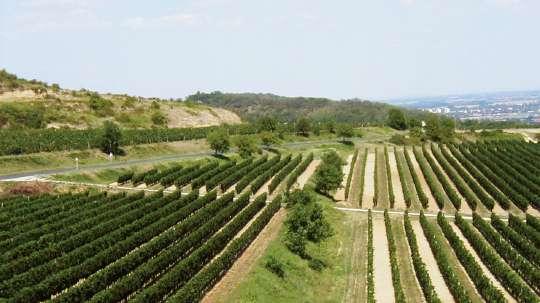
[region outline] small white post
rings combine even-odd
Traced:
[[[76,166],[77,171],[79,168],[79,161],[78,157],[75,158]]]

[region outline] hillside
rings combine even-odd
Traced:
[[[268,115],[273,116],[282,121],[293,121],[299,117],[308,117],[314,120],[319,121],[332,120],[336,121],[360,124],[383,124],[387,118],[388,109],[394,108],[394,106],[387,104],[356,99],[337,101],[325,98],[289,97],[278,96],[273,94],[233,93],[211,92],[213,93],[198,93],[187,97],[186,100],[194,102],[199,102],[209,106],[214,106],[224,108],[232,111],[236,113],[243,119],[251,121],[261,116]],[[408,110],[409,117],[419,118],[424,117],[429,114],[416,110]]]
[[[83,89],[77,91],[60,88],[57,84],[49,84],[35,80],[22,79],[4,70],[0,70],[0,128],[61,128],[65,127],[81,129],[100,126],[104,120],[113,120],[125,128],[168,127],[172,128],[213,126],[225,123],[230,124],[236,124],[241,122],[238,115],[223,109],[190,102],[182,102],[152,98],[145,98],[114,94],[102,94]]]

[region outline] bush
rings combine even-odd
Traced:
[[[265,263],[265,268],[276,275],[281,278],[284,278],[285,274],[283,267],[283,265],[276,257],[272,256],[271,255]]]
[[[312,269],[316,271],[320,272],[325,268],[327,267],[326,263],[322,260],[315,258],[311,258],[308,262],[308,266]]]

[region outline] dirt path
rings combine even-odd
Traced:
[[[375,161],[375,153],[368,151],[368,156],[367,156],[365,172],[364,179],[364,188],[362,200],[362,206],[366,208],[372,205],[373,201],[374,193]]]
[[[389,149],[388,152],[389,163],[391,175],[391,180],[395,199],[394,208],[403,210],[407,209],[404,199],[402,187],[399,176],[395,155],[393,150]]]
[[[368,231],[366,214],[353,213],[355,214],[350,214],[351,218],[352,232],[352,238],[348,240],[352,243],[352,251],[344,256],[350,260],[350,266],[351,270],[347,282],[347,287],[345,295],[344,302],[350,303],[365,302],[367,298],[367,278],[366,274],[367,270],[367,237]]]
[[[384,219],[382,216],[374,215],[373,218],[373,234],[374,256],[373,262],[374,268],[375,298],[377,302],[394,302],[394,293],[392,281],[390,262]]]
[[[508,302],[517,302],[506,290],[502,285],[489,270],[484,264],[481,259],[465,237],[464,236],[459,228],[452,223],[451,224],[453,229],[456,234],[462,241],[465,247],[473,256],[481,268],[486,277],[490,279],[494,286],[498,288],[502,293],[505,298]]]
[[[344,201],[345,199],[345,187],[347,186],[347,182],[348,176],[350,172],[350,169],[352,161],[353,155],[349,155],[346,160],[346,165],[342,166],[343,178],[341,185],[341,189],[340,187],[336,192],[334,196],[334,199],[338,201]]]
[[[439,210],[438,206],[425,179],[421,169],[418,163],[412,150],[413,149],[407,149],[407,151],[410,157],[411,161],[413,165],[413,169],[416,173],[421,184],[420,184],[425,194],[428,199],[428,205],[427,210],[430,211],[434,212],[438,212]]]
[[[460,207],[460,211],[465,214],[472,214],[472,211],[470,207],[467,203],[465,199],[461,194],[453,182],[448,176],[446,172],[438,161],[433,154],[433,153],[430,148],[426,148],[428,155],[431,156],[434,160],[435,164],[442,173],[444,178],[446,179],[451,188],[455,191],[459,198],[461,202]],[[450,204],[452,204],[450,200]],[[445,203],[445,207],[446,209],[446,205]]]
[[[297,178],[297,180],[293,186],[295,188],[303,189],[311,177],[314,173],[321,162],[321,160],[313,160],[308,166],[304,172]]]
[[[426,302],[422,292],[414,270],[411,256],[409,252],[410,250],[406,236],[402,216],[397,217],[391,217],[392,224],[392,228],[396,245],[398,263],[400,274],[400,278],[404,293],[407,298],[414,298],[414,302]]]
[[[415,220],[410,220],[414,231],[417,238],[417,242],[419,250],[419,254],[421,255],[422,259],[426,265],[426,268],[432,281],[435,290],[442,302],[454,302],[453,297],[450,292],[439,269],[428,242],[424,234],[421,226],[419,221]]]
[[[378,192],[377,195],[377,206],[373,205],[373,208],[385,209],[390,208],[390,204],[388,190],[389,190],[387,177],[386,170],[386,163],[384,155],[384,149],[377,149],[376,153],[377,169],[375,172],[377,180],[376,179]]]
[[[282,207],[274,216],[267,225],[227,272],[223,277],[205,296],[201,302],[211,303],[218,302],[227,302],[227,298],[235,288],[239,286],[243,279],[252,269],[264,252],[272,240],[276,238],[283,224],[282,224],[286,216],[286,211]]]

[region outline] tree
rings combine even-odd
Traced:
[[[257,152],[258,150],[256,143],[253,137],[251,136],[241,136],[237,137],[234,143],[238,149],[238,152],[242,158],[247,158],[251,156],[252,154]]]
[[[309,136],[309,132],[311,129],[311,124],[309,119],[304,117],[300,117],[296,122],[296,132],[301,135],[306,137]]]
[[[455,133],[455,121],[451,118],[446,117],[442,117],[441,120],[440,124],[441,132],[441,137],[446,141],[450,140],[454,137]]]
[[[351,124],[345,123],[339,125],[337,133],[338,133],[338,136],[342,138],[342,141],[351,141],[349,140],[345,140],[352,138],[354,135],[354,130]]]
[[[432,115],[426,120],[425,133],[427,137],[428,138],[433,141],[441,141],[442,136],[441,131],[441,127],[440,122],[438,117],[434,115]]]
[[[336,131],[336,125],[334,121],[335,120],[327,120],[324,125],[325,125],[326,130],[330,133],[335,133]]]
[[[343,173],[340,167],[327,163],[323,162],[318,168],[315,175],[315,187],[317,191],[322,193],[328,195],[331,191],[336,190],[341,187],[341,185],[343,178]]]
[[[215,152],[215,154],[222,154],[230,149],[230,139],[228,134],[225,130],[221,129],[217,129],[215,130],[210,132],[207,136],[207,141],[211,147]]]
[[[389,110],[388,114],[388,118],[387,122],[389,127],[399,130],[405,130],[407,127],[407,122],[405,116],[405,114],[401,110],[394,108],[393,108]]]
[[[122,135],[121,131],[117,124],[111,121],[105,121],[103,125],[103,133],[101,141],[101,150],[105,153],[109,154],[111,153],[116,155],[121,153],[120,146],[120,142]]]
[[[265,146],[267,148],[271,146],[273,144],[277,143],[278,141],[275,135],[272,133],[268,131],[264,131],[259,134],[259,136],[264,147]]]
[[[273,132],[277,130],[279,125],[278,121],[274,118],[270,116],[263,116],[257,121],[258,127],[260,131],[266,131]]]

